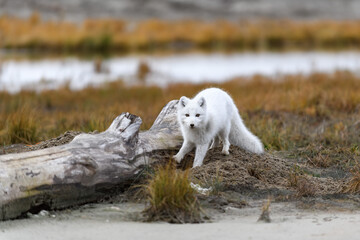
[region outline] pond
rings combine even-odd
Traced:
[[[101,60],[91,59],[83,59],[71,57],[57,58],[44,58],[33,60],[16,60],[9,58],[0,62],[0,90],[14,93],[24,89],[32,89],[37,91],[45,89],[54,89],[67,85],[73,90],[81,89],[87,86],[97,86],[107,81],[123,80],[127,84],[142,84],[155,85],[163,87],[173,83],[187,82],[191,83],[212,82],[222,82],[238,77],[247,77],[257,74],[273,77],[275,81],[278,76],[290,74],[310,74],[316,72],[332,73],[338,70],[352,71],[356,74],[360,74],[360,52],[298,52],[270,53],[236,53],[232,54],[218,53],[207,54],[195,53],[157,56],[145,55],[134,55],[110,58]],[[139,74],[139,66],[142,62],[146,66],[143,75]]]

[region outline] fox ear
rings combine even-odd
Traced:
[[[179,101],[179,103],[181,107],[185,107],[187,104],[189,100],[190,99],[184,96],[182,96]]]
[[[206,106],[206,102],[204,97],[201,97],[198,102],[199,106],[201,107],[205,107]]]

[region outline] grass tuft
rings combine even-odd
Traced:
[[[358,164],[350,170],[352,176],[349,181],[346,187],[344,192],[346,193],[350,193],[352,194],[356,193],[360,193],[360,164]]]
[[[195,194],[195,190],[190,186],[189,173],[188,169],[185,171],[177,170],[172,162],[169,162],[166,166],[162,166],[157,169],[145,187],[145,190],[147,194],[150,205],[144,212],[149,221],[166,221],[172,223],[196,223],[201,222],[201,211],[199,203]]]
[[[289,173],[288,180],[289,187],[296,187],[298,184],[300,176],[301,175],[303,174],[299,167],[298,166],[294,166],[290,171]]]
[[[299,198],[302,197],[311,197],[315,195],[316,191],[314,184],[307,178],[303,175],[305,174],[303,170],[296,166],[294,166],[294,167],[289,173],[288,180],[289,186],[295,188],[296,192],[294,196]]]
[[[271,221],[270,216],[270,208],[271,200],[269,197],[265,203],[264,203],[262,208],[262,212],[258,220],[258,221],[262,221],[268,223],[272,222]]]

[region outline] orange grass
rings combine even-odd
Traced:
[[[38,14],[34,13],[30,18],[24,19],[8,16],[0,16],[0,48],[23,48],[50,51],[67,52],[106,52],[110,50],[114,52],[169,50],[191,50],[195,49],[214,50],[276,50],[299,49],[347,49],[360,48],[360,21],[323,21],[301,22],[286,20],[237,21],[232,22],[223,20],[211,21],[180,20],[176,21],[166,21],[154,19],[147,20],[136,23],[113,19],[89,19],[80,23],[64,22],[42,21]]]
[[[31,137],[25,143],[30,142],[34,144],[38,141],[58,136],[68,130],[72,130],[88,132],[96,130],[101,131],[105,130],[116,116],[126,111],[139,116],[144,120],[140,130],[145,130],[149,128],[165,104],[171,100],[178,99],[183,95],[191,97],[204,88],[211,86],[223,88],[231,94],[246,124],[263,142],[266,149],[271,151],[286,150],[293,157],[305,159],[309,164],[326,167],[338,164],[351,168],[356,162],[360,162],[360,78],[346,72],[338,72],[332,75],[322,74],[315,74],[308,76],[297,75],[285,76],[280,79],[272,79],[260,76],[249,78],[241,78],[220,84],[202,84],[198,85],[180,84],[172,85],[166,88],[139,86],[127,87],[120,81],[108,83],[98,88],[88,88],[74,92],[65,87],[58,90],[49,90],[38,93],[25,91],[13,95],[0,91],[0,142],[2,146],[17,142],[9,136],[15,135],[11,124],[15,115],[20,119],[25,119],[29,116],[23,112],[36,113],[27,126],[36,126]],[[26,127],[22,127],[23,131],[27,131]]]

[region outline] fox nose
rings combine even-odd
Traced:
[[[194,124],[191,123],[190,126],[192,129],[194,126]]]

